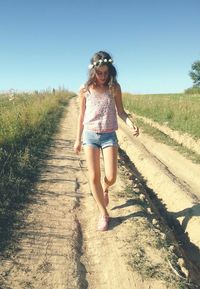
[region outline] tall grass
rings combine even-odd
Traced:
[[[200,87],[196,86],[192,86],[194,87],[189,88],[184,91],[184,93],[189,94],[200,94]]]
[[[200,138],[200,94],[163,94],[135,95],[128,93],[123,93],[123,101],[125,108],[132,112],[136,114],[150,118],[155,121],[162,124],[167,124],[171,128],[191,135],[196,138]]]
[[[4,236],[3,240],[7,241],[7,237],[5,237],[10,229],[7,223],[13,223],[14,217],[23,204],[28,200],[31,187],[37,177],[41,163],[39,161],[42,156],[45,147],[51,139],[52,135],[56,130],[64,108],[67,104],[72,92],[59,90],[53,94],[48,92],[29,94],[15,94],[11,97],[1,97],[0,100],[0,231],[2,230]],[[0,252],[4,247],[4,241],[0,242]]]

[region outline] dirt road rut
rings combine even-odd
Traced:
[[[83,152],[77,157],[72,150],[75,136],[77,113],[77,101],[74,97],[71,101],[61,122],[59,131],[55,136],[48,151],[48,155],[43,172],[40,177],[40,181],[36,185],[32,200],[26,209],[25,225],[19,229],[19,235],[18,246],[9,257],[2,256],[0,266],[1,279],[0,283],[1,289],[23,289],[27,288],[42,289],[84,289],[88,288],[98,289],[171,288],[178,288],[180,279],[172,271],[168,263],[169,253],[164,245],[165,237],[159,230],[152,225],[153,213],[147,210],[148,204],[139,194],[141,189],[137,186],[133,189],[133,180],[129,178],[128,173],[123,165],[119,165],[119,176],[117,181],[110,192],[110,201],[109,210],[111,218],[108,232],[97,232],[96,227],[99,217],[97,209],[89,188],[87,172]]]

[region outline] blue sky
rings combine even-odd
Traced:
[[[32,1],[24,0],[0,0],[0,91],[12,89],[25,91],[49,89],[61,87],[77,92],[81,84],[85,82],[87,78],[89,60],[95,51],[102,50],[110,52],[113,57],[118,73],[118,79],[123,91],[134,93],[162,93],[181,92],[185,89],[192,86],[192,81],[188,74],[192,63],[200,58],[200,19],[199,15],[200,7],[200,0],[151,0],[126,0],[122,1],[110,0],[97,1],[93,0],[36,0]]]

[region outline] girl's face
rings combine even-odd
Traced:
[[[96,74],[95,74],[98,86],[99,85],[104,85],[106,82],[108,78],[109,74],[108,68],[107,65],[103,65],[101,66],[96,70]]]

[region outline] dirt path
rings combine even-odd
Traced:
[[[184,231],[187,232],[192,243],[200,249],[200,237],[199,233],[200,221],[200,206],[199,202],[200,196],[199,192],[200,184],[200,166],[193,163],[168,146],[157,142],[150,137],[142,133],[138,139],[134,139],[129,132],[125,129],[124,124],[120,122],[121,129],[118,135],[120,146],[124,149],[146,180],[148,187],[154,191],[158,198],[160,198],[165,205],[168,211],[179,221]]]
[[[119,176],[117,181],[110,192],[110,201],[109,209],[111,220],[108,232],[99,232],[95,230],[98,219],[98,212],[89,188],[87,172],[83,153],[79,156],[74,155],[73,148],[76,127],[77,109],[76,99],[72,99],[60,126],[60,131],[56,136],[49,150],[45,168],[35,189],[34,199],[27,209],[27,216],[24,227],[19,229],[18,247],[11,257],[1,257],[0,270],[1,279],[0,284],[0,289],[23,289],[27,288],[36,289],[56,289],[84,289],[89,288],[94,289],[119,289],[150,288],[154,289],[169,288],[178,288],[179,280],[171,269],[168,260],[172,257],[176,258],[166,245],[166,236],[159,229],[158,224],[153,227],[152,223],[156,216],[151,210],[145,197],[140,195],[143,189],[136,185],[134,180],[119,159]]]

